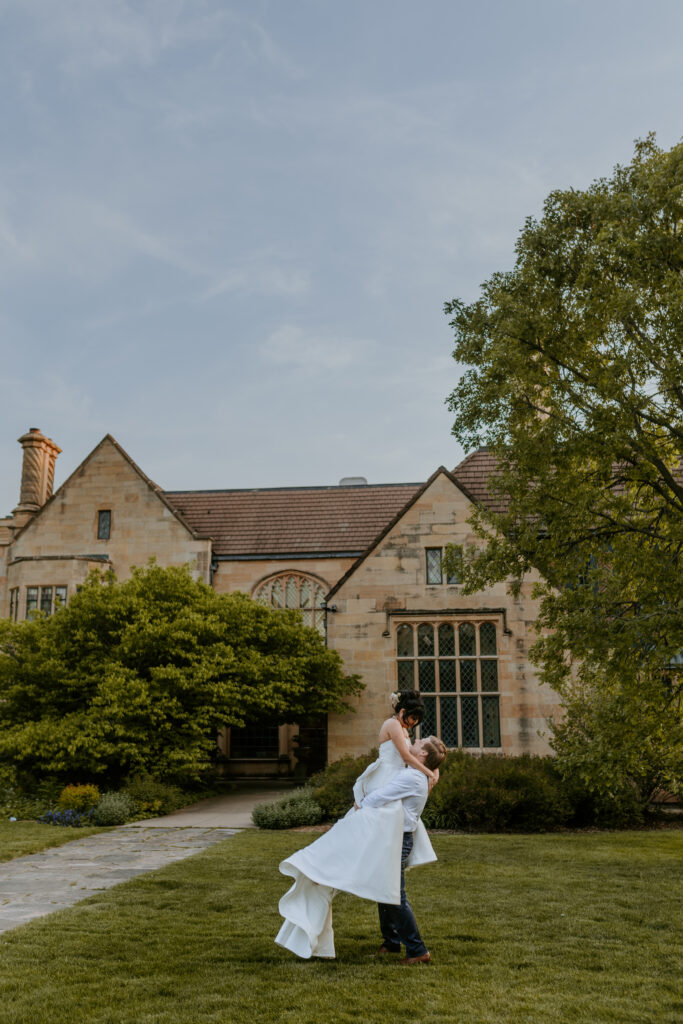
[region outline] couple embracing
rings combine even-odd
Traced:
[[[395,713],[383,723],[379,737],[379,758],[358,777],[354,786],[354,807],[325,834],[281,863],[280,872],[294,879],[294,884],[280,901],[278,910],[285,919],[275,941],[302,958],[335,956],[332,922],[332,899],[340,890],[377,902],[382,943],[379,954],[398,955],[405,946],[405,957],[399,960],[406,965],[430,963],[430,955],[423,942],[405,891],[405,869],[437,860],[420,816],[432,785],[438,780],[438,767],[447,755],[444,743],[433,735],[411,745],[408,732],[423,720],[425,709],[418,692],[392,695]]]

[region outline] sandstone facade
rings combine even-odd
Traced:
[[[74,594],[91,569],[112,567],[120,580],[153,557],[164,566],[188,565],[221,594],[239,590],[279,607],[299,607],[307,624],[317,627],[343,659],[348,671],[361,674],[366,687],[353,715],[330,717],[327,727],[327,759],[364,752],[376,744],[380,722],[390,713],[389,694],[412,681],[424,693],[429,712],[428,728],[441,734],[447,743],[483,753],[548,752],[542,734],[557,707],[551,691],[541,688],[528,656],[537,611],[529,580],[516,600],[503,584],[466,598],[456,582],[439,582],[439,552],[449,544],[479,544],[467,522],[473,501],[487,501],[492,462],[482,452],[469,457],[451,473],[441,467],[426,484],[364,485],[243,491],[163,492],[108,434],[53,496],[51,483],[59,447],[34,428],[19,439],[25,452],[19,504],[12,515],[0,520],[0,614],[21,620],[41,609],[49,614]],[[296,763],[295,727],[265,724],[262,730],[225,731],[219,742],[228,758],[228,770],[241,774],[277,773]],[[302,742],[322,743],[325,723],[301,723]]]

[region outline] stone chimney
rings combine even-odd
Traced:
[[[13,517],[26,521],[39,510],[52,495],[53,489],[55,461],[61,450],[52,440],[44,436],[38,428],[32,428],[18,440],[23,449],[22,475],[19,505],[13,510]]]

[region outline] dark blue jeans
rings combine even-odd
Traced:
[[[421,938],[413,912],[406,896],[405,887],[405,865],[412,850],[414,838],[413,833],[405,832],[403,838],[401,865],[401,902],[400,906],[378,903],[379,921],[385,947],[392,952],[400,952],[401,944],[405,945],[407,957],[412,957],[424,955],[427,950]]]

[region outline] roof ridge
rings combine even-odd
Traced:
[[[341,485],[325,485],[269,487],[208,489],[181,489],[169,490],[163,489],[162,493],[169,495],[186,494],[184,495],[255,493],[326,491],[343,492],[354,490],[365,491],[376,488],[421,487],[424,481],[409,481],[405,482],[368,484]]]

